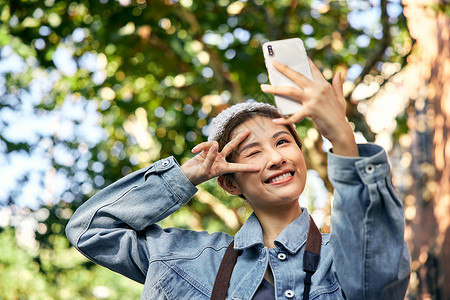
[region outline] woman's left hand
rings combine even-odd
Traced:
[[[299,122],[306,117],[311,117],[316,127],[320,133],[332,143],[333,147],[333,153],[346,156],[358,156],[358,150],[354,138],[353,131],[345,116],[345,98],[343,94],[341,78],[339,73],[335,74],[331,84],[324,78],[320,71],[309,59],[313,80],[276,61],[274,63],[275,68],[299,86],[297,87],[261,85],[262,91],[279,95],[287,96],[295,99],[302,103],[303,106],[301,110],[287,118],[275,119],[273,121],[278,124],[287,124]]]

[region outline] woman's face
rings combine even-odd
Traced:
[[[273,123],[271,119],[258,116],[247,121],[237,127],[231,135],[231,139],[247,128],[250,132],[249,136],[238,146],[232,155],[232,161],[238,163],[258,164],[261,168],[259,172],[239,172],[234,174],[233,181],[236,188],[236,194],[243,194],[254,210],[274,207],[274,206],[298,203],[298,198],[303,191],[306,180],[306,164],[301,150],[296,143],[293,136],[285,126]]]

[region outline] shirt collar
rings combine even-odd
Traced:
[[[310,216],[306,208],[302,208],[302,214],[287,226],[275,240],[274,244],[278,247],[282,246],[291,253],[296,253],[305,242],[306,242],[310,219]],[[264,247],[262,229],[260,224],[255,214],[252,213],[240,230],[236,234],[234,248],[240,250],[254,246]]]

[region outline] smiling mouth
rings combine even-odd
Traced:
[[[272,184],[277,183],[282,183],[288,181],[293,177],[294,173],[295,172],[286,172],[286,173],[279,175],[275,177],[271,178],[264,183]]]

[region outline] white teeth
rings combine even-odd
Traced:
[[[272,183],[276,182],[285,178],[291,177],[292,176],[290,172],[286,172],[288,173],[285,173],[276,177],[271,179],[270,182],[271,183]]]

